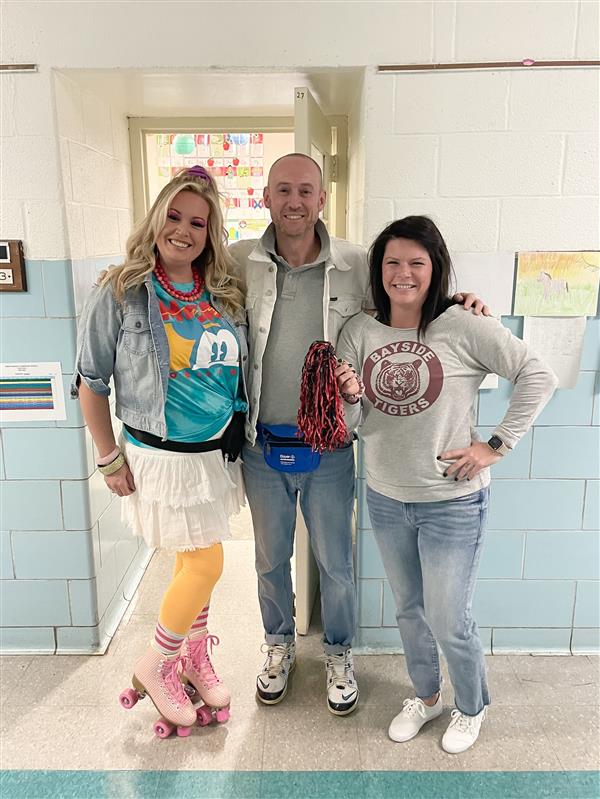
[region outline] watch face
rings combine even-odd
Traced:
[[[495,450],[497,450],[501,448],[503,444],[502,440],[497,436],[492,436],[487,442],[490,447]]]

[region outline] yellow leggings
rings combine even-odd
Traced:
[[[177,553],[172,581],[164,594],[159,613],[159,622],[166,629],[180,635],[186,635],[200,611],[209,603],[211,594],[222,573],[223,565],[223,550],[221,542],[210,547]]]

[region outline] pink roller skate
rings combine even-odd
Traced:
[[[180,656],[166,657],[151,646],[137,662],[132,680],[133,687],[122,692],[118,700],[124,708],[129,709],[148,694],[162,717],[153,725],[154,731],[158,738],[168,738],[175,730],[179,737],[189,736],[192,726],[197,722],[196,710],[185,691],[179,675]]]
[[[192,633],[184,642],[182,649],[183,670],[182,679],[187,680],[192,688],[191,697],[193,702],[196,693],[204,704],[197,709],[197,721],[200,726],[205,726],[213,721],[224,722],[229,719],[230,693],[214,671],[207,648],[210,643],[211,653],[213,646],[220,644],[217,636],[208,634],[206,630],[196,633]]]

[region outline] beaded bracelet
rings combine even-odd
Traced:
[[[122,452],[119,452],[116,458],[110,463],[104,466],[98,466],[98,470],[105,476],[110,476],[121,468],[126,462],[125,458]]]

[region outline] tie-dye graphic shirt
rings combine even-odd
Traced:
[[[206,288],[198,301],[190,303],[176,299],[167,293],[153,276],[153,281],[170,349],[170,376],[165,407],[168,440],[187,442],[203,441],[215,437],[228,423],[240,403],[238,399],[240,374],[239,365],[239,347],[235,331],[212,306]],[[174,283],[179,291],[192,291],[193,284]],[[141,443],[128,436],[132,443]]]

